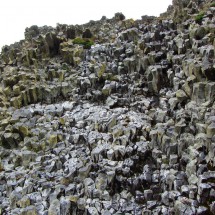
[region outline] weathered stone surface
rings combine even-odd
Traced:
[[[205,102],[209,103],[214,101],[215,93],[215,83],[211,82],[212,83],[199,82],[197,83],[195,83],[193,87],[193,92],[192,99],[198,103],[200,104]]]
[[[214,7],[210,7],[211,1],[174,0],[172,6],[159,18],[142,16],[142,20],[125,19],[124,14],[118,13],[111,20],[104,17],[100,20],[74,26],[59,24],[55,27],[41,27],[33,26],[26,29],[24,41],[3,48],[0,59],[0,214],[18,214],[107,214],[213,214],[215,206],[214,166],[215,162],[215,124],[214,39]],[[88,49],[82,44],[74,44],[77,37],[87,39],[94,44]],[[198,13],[204,9],[205,15],[199,18]]]

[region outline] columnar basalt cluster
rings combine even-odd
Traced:
[[[215,214],[215,5],[213,0],[174,0],[172,5],[159,17],[142,16],[142,20],[125,19],[123,14],[117,12],[111,20],[104,17],[98,21],[91,21],[87,24],[74,26],[58,24],[56,28],[46,26],[42,27],[33,26],[26,29],[25,40],[3,48],[0,57],[0,214],[9,215],[109,215],[113,214],[138,215],[162,214],[167,215],[181,214],[192,215],[206,215]]]

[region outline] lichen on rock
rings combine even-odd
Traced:
[[[214,5],[212,1],[184,0],[174,0],[172,5],[160,17],[142,16],[141,20],[126,19],[122,13],[116,13],[112,20],[104,17],[98,21],[94,21],[81,25],[74,25],[57,24],[56,28],[45,26],[41,27],[33,26],[26,28],[24,40],[9,46],[3,47],[0,58],[0,214],[130,214],[214,214],[215,208],[215,73]]]

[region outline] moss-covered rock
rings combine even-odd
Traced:
[[[20,135],[17,133],[15,133],[7,132],[3,134],[1,138],[2,144],[3,147],[11,149],[13,148],[17,148],[19,144],[21,141]]]
[[[80,62],[80,60],[83,60],[84,54],[84,48],[82,46],[78,45],[73,45],[73,41],[71,40],[67,41],[69,42],[65,42],[60,45],[60,52],[62,56],[65,61],[66,62],[74,66],[77,66]]]
[[[21,135],[23,138],[29,135],[30,132],[28,126],[27,126],[23,124],[24,125],[22,125],[19,127],[19,131]]]
[[[29,197],[25,196],[17,202],[17,205],[21,207],[22,208],[27,208],[25,207],[30,206],[30,201]]]
[[[102,78],[106,70],[106,64],[102,64],[101,66],[97,67],[95,67],[97,76],[99,77],[97,78]]]
[[[22,100],[21,96],[19,96],[11,98],[10,102],[11,106],[15,107],[16,108],[20,108],[22,105]]]
[[[176,95],[177,99],[181,102],[185,101],[188,97],[184,91],[182,90],[178,90],[176,93]]]
[[[55,133],[50,134],[48,136],[48,140],[47,138],[50,147],[53,148],[58,142],[58,135]]]

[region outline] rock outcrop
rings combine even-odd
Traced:
[[[215,36],[215,5],[213,1],[185,0],[175,0],[168,10],[159,17],[143,16],[141,20],[126,19],[122,13],[116,13],[113,19],[102,18],[98,21],[91,21],[87,24],[71,26],[58,24],[56,28],[46,26],[42,27],[33,26],[26,29],[25,40],[3,48],[0,57],[0,210],[0,214],[63,215],[88,214],[92,215],[131,214],[183,214],[192,215],[215,214]]]

